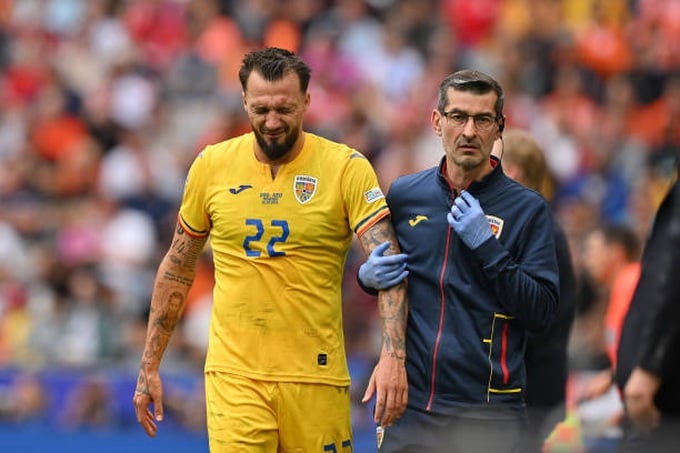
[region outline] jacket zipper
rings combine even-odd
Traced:
[[[444,283],[448,260],[448,255],[450,250],[451,234],[452,229],[449,227],[447,232],[447,236],[445,248],[444,258],[441,269],[439,281],[440,291],[440,316],[438,329],[433,351],[433,357],[431,373],[431,387],[430,394],[426,408],[427,412],[431,411],[436,387],[436,379],[437,361],[441,338],[443,330],[443,326],[445,309],[445,296]]]

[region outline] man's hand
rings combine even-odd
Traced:
[[[385,428],[390,426],[399,418],[406,408],[408,400],[408,386],[406,372],[403,358],[400,358],[383,353],[371,376],[368,386],[362,399],[363,404],[367,402],[376,394],[376,400],[374,414],[374,420],[376,424]]]
[[[612,373],[611,367],[597,373],[586,383],[579,396],[578,401],[585,401],[594,399],[602,396],[606,394],[613,384]]]
[[[139,374],[136,388],[133,399],[137,420],[142,426],[148,436],[155,437],[158,428],[155,422],[159,422],[163,420],[163,414],[162,393],[163,395],[162,383],[158,372],[146,372],[142,369]],[[155,414],[150,411],[149,406],[153,402]]]
[[[447,215],[447,221],[461,239],[473,251],[493,235],[488,220],[477,199],[473,197],[468,191],[462,191],[459,197],[456,198],[450,212]]]
[[[374,248],[370,254],[366,262],[361,265],[358,272],[358,278],[364,286],[377,290],[383,290],[399,283],[407,277],[409,272],[406,269],[406,262],[408,255],[402,253],[393,255],[384,256],[385,251],[389,248],[391,242],[387,241]]]
[[[660,378],[638,367],[632,372],[624,388],[624,403],[628,416],[635,427],[642,432],[648,432],[659,426],[661,415],[654,402],[654,398],[661,384]]]

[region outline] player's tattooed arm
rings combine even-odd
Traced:
[[[383,353],[387,353],[396,358],[405,359],[405,334],[407,314],[406,281],[402,282],[387,290],[379,292],[378,300],[383,336]],[[375,247],[387,241],[391,243],[384,255],[391,255],[400,253],[395,231],[389,217],[381,220],[361,235],[360,240],[364,253],[368,256]]]
[[[178,224],[171,245],[159,266],[153,288],[144,350],[133,399],[137,420],[149,436],[154,437],[158,429],[157,423],[163,419],[163,389],[159,371],[161,359],[173,332],[183,312],[187,295],[194,281],[196,264],[207,239],[190,236]],[[149,407],[153,404],[153,414]]]
[[[406,295],[406,280],[378,293],[379,316],[381,321],[382,347],[379,359],[370,379],[362,400],[366,404],[375,394],[374,421],[381,427],[388,427],[402,414],[406,407],[408,400],[408,385],[405,366],[406,353],[405,346],[408,301]],[[395,254],[400,252],[395,232],[390,220],[388,217],[380,221],[361,235],[360,240],[365,253],[367,257],[375,247],[386,241],[390,242],[390,247],[385,254]]]
[[[171,245],[159,266],[154,285],[151,302],[146,339],[142,361],[142,370],[157,370],[163,354],[184,310],[187,295],[193,283],[197,261],[203,250],[206,241],[206,237],[195,237],[187,234],[178,224]]]

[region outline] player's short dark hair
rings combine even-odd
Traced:
[[[300,88],[303,93],[307,91],[311,75],[311,69],[301,58],[291,51],[284,49],[273,47],[260,49],[249,52],[244,57],[239,72],[239,79],[244,93],[247,89],[247,82],[251,73],[255,71],[262,75],[266,80],[271,81],[279,80],[291,72],[295,72],[298,76],[300,83]]]

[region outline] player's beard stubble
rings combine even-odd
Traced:
[[[286,128],[284,137],[278,141],[267,141],[262,131],[253,127],[253,131],[258,144],[262,151],[270,161],[277,161],[283,157],[291,151],[298,137],[301,132],[300,127],[296,127],[292,129]]]

